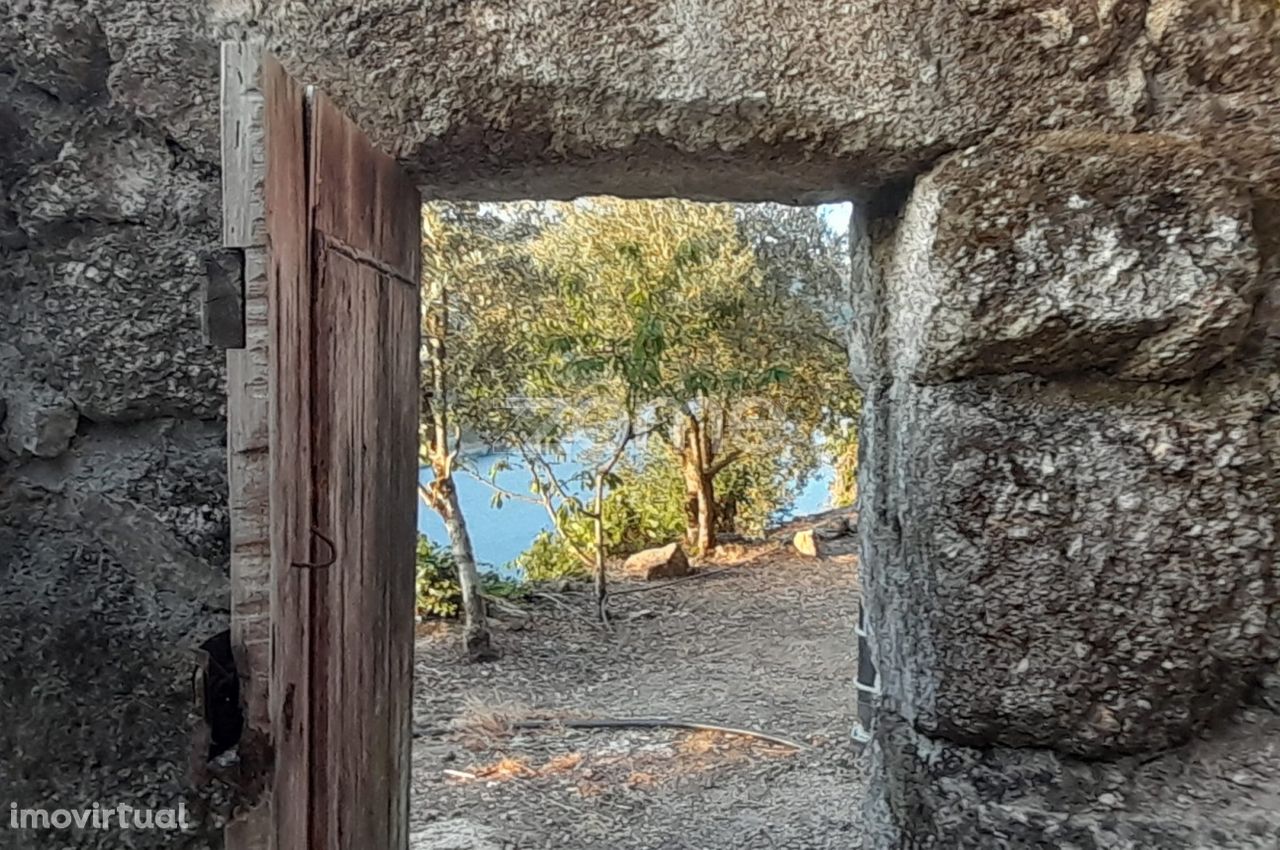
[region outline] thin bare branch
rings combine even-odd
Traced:
[[[713,477],[737,460],[743,455],[742,451],[738,449],[733,449],[722,456],[713,463],[708,470],[708,474]]]
[[[502,487],[490,480],[468,469],[460,469],[461,473],[482,484],[505,498],[537,505],[542,505],[543,501],[532,496],[515,492]]]
[[[579,729],[602,728],[674,728],[698,731],[707,731],[754,738],[796,750],[810,750],[809,745],[778,736],[750,729],[724,726],[676,719],[658,718],[600,718],[596,719],[524,720],[512,723],[512,728],[532,730],[560,727]]]

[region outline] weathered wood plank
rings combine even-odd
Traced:
[[[221,44],[221,159],[223,206],[223,243],[225,247],[245,248],[264,245],[266,233],[265,210],[265,191],[264,98],[261,79],[262,51],[260,46],[251,42],[226,41]]]
[[[385,660],[390,711],[386,727],[390,735],[387,745],[392,760],[387,771],[391,826],[388,847],[407,848],[410,803],[414,648],[414,616],[416,609],[415,565],[417,534],[418,441],[420,416],[420,287],[389,287],[386,317],[380,319],[386,334],[385,346],[390,353],[386,383],[391,397],[384,402],[380,421],[386,430],[382,442],[393,449],[381,456],[387,495],[398,507],[381,515],[387,526],[374,537],[385,542],[379,556],[387,583],[379,618],[387,627]],[[420,199],[416,192],[409,202],[414,205],[415,230],[406,236],[420,246]],[[418,254],[412,269],[414,280],[420,275]]]
[[[229,438],[241,451],[266,453],[269,446],[269,412],[270,408],[268,270],[270,258],[267,248],[253,248],[244,250],[245,306],[245,345],[243,350],[228,352],[228,394],[235,402],[235,415],[228,418]],[[261,492],[264,508],[269,495],[264,488]],[[267,518],[254,516],[265,523]]]
[[[229,41],[221,45],[221,157],[223,246],[228,249],[242,249],[265,246],[265,147],[263,143],[264,101],[261,86],[261,49],[257,44]],[[209,345],[225,349],[239,349],[245,345],[245,286],[238,251],[228,250],[207,262],[203,322],[205,338]]]
[[[227,440],[229,497],[231,597],[231,642],[239,676],[246,724],[241,741],[241,768],[268,786],[259,805],[227,825],[223,839],[227,850],[273,850],[269,783],[271,726],[270,691],[272,655],[270,607],[271,591],[270,530],[269,395],[267,265],[264,222],[258,234],[244,222],[261,221],[264,211],[265,144],[263,102],[258,83],[259,50],[251,45],[223,44],[223,115],[224,241],[231,246],[225,253],[234,257],[231,274],[210,275],[206,300],[206,335],[211,344],[227,349]]]
[[[323,599],[328,611],[314,619],[329,653],[314,669],[327,681],[327,693],[314,695],[327,732],[329,762],[323,783],[333,793],[328,835],[351,835],[354,846],[404,847],[408,800],[413,582],[413,547],[415,538],[416,400],[418,326],[416,291],[342,255],[324,256],[317,306],[316,340],[326,362],[316,372],[326,374],[327,419],[317,436],[316,451],[329,453],[332,462],[316,465],[326,476],[316,484],[319,509],[332,531],[338,557]],[[364,801],[357,809],[343,804],[348,800]]]
[[[350,122],[323,93],[317,93],[315,113],[318,167],[322,155],[324,164],[315,171],[317,199],[332,198],[332,203],[318,202],[315,209],[315,227],[331,250],[346,254],[356,261],[380,270],[414,288],[418,287],[420,212],[410,217],[400,211],[420,207],[421,201],[416,189],[393,158],[377,150],[363,133]]]
[[[337,561],[314,586],[311,703],[315,757],[328,763],[314,766],[313,797],[317,806],[311,847],[338,850],[350,846],[399,849],[407,846],[417,454],[419,196],[393,160],[373,148],[356,127],[320,94],[312,102],[313,137],[311,201],[318,261],[314,270],[313,483],[317,523],[333,541]]]
[[[269,395],[265,248],[246,249],[247,308],[246,343],[244,349],[227,352],[229,509],[231,530],[232,643],[242,680],[242,695],[248,723],[270,737],[269,695],[270,653],[270,468],[268,451]]]
[[[262,78],[265,101],[266,185],[266,226],[270,247],[268,267],[268,341],[270,393],[269,408],[271,599],[273,653],[271,713],[276,766],[272,803],[277,850],[306,850],[321,846],[312,842],[312,759],[317,747],[311,728],[312,591],[314,579],[324,571],[292,566],[314,561],[311,473],[312,349],[312,282],[307,162],[308,148],[306,93],[271,56],[263,58]]]
[[[269,616],[273,662],[269,691],[276,766],[272,805],[274,847],[278,850],[341,850],[369,847],[403,850],[407,847],[417,458],[419,198],[407,178],[322,96],[310,97],[268,56],[261,74],[265,105],[267,251],[246,249],[250,267],[265,269],[264,298],[258,299],[252,272],[245,310],[248,346],[234,379],[242,388],[235,444],[243,448],[244,523],[237,544],[270,559]],[[247,573],[237,589],[244,630],[263,621],[263,584]],[[251,522],[249,498],[262,496],[254,459],[268,468],[267,524]]]

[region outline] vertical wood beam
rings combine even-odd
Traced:
[[[222,244],[226,250],[206,262],[206,283],[203,314],[204,334],[209,345],[230,350],[243,348],[246,344],[246,320],[247,300],[243,250],[265,247],[265,161],[263,108],[264,102],[260,82],[260,47],[255,44],[229,41],[222,43],[220,97],[222,211]]]
[[[312,758],[317,749],[311,735],[311,657],[313,640],[313,569],[293,565],[317,562],[317,547],[313,539],[311,426],[313,398],[311,229],[308,190],[309,131],[306,93],[269,54],[262,61],[262,82],[266,100],[266,226],[271,251],[267,267],[270,403],[270,513],[272,665],[271,714],[276,765],[272,797],[274,839],[278,850],[328,850],[312,843],[309,834],[315,809]]]
[[[224,246],[230,248],[260,247],[266,245],[266,198],[265,194],[266,166],[264,96],[261,76],[262,52],[260,45],[250,42],[225,41],[221,46],[221,144],[223,209],[222,232]]]
[[[245,713],[245,729],[241,741],[242,764],[255,757],[261,761],[250,768],[269,772],[271,732],[270,691],[272,654],[271,607],[270,495],[267,253],[265,223],[264,99],[260,80],[261,50],[253,44],[226,41],[222,46],[222,111],[223,245],[238,255],[235,262],[234,309],[223,307],[222,341],[239,342],[227,348],[227,436],[231,565],[231,641],[241,681],[241,698]],[[273,850],[269,792],[257,807],[227,825],[224,838],[227,850]],[[239,340],[228,330],[234,326]]]

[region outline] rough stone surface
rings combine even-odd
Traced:
[[[904,215],[892,276],[904,283],[891,291],[889,338],[898,369],[922,383],[1008,372],[1069,373],[1088,368],[1135,380],[1173,380],[1191,377],[1229,357],[1243,340],[1259,291],[1258,251],[1252,235],[1252,206],[1248,189],[1225,164],[1198,145],[1156,135],[1052,134],[1011,149],[997,144],[956,154],[919,181]]]
[[[93,426],[81,432],[71,451],[55,459],[33,459],[0,472],[0,670],[0,748],[6,755],[0,773],[7,798],[22,805],[127,802],[137,806],[173,807],[189,793],[186,771],[190,749],[186,717],[191,704],[192,657],[185,651],[226,626],[226,510],[208,495],[225,486],[222,427],[217,423],[159,421],[132,426]],[[12,835],[22,846],[119,847],[119,833],[93,831]],[[204,825],[190,834],[137,834],[133,847],[207,847],[216,842],[215,823],[192,810]]]
[[[665,546],[648,549],[633,554],[626,559],[623,565],[623,571],[628,574],[638,576],[648,580],[652,580],[681,577],[690,574],[692,570],[683,549],[679,543],[672,543]]]
[[[408,4],[398,0],[287,2],[124,0],[24,0],[1,11],[0,53],[20,78],[64,101],[107,97],[124,112],[157,128],[200,160],[216,159],[216,39],[261,36],[296,75],[327,90],[382,145],[414,169],[428,195],[513,198],[604,192],[759,200],[815,200],[874,190],[924,171],[941,155],[979,141],[1061,129],[1192,134],[1242,167],[1255,185],[1276,179],[1280,141],[1272,116],[1277,105],[1274,8],[1265,0],[1165,0],[1155,3],[1078,0],[902,0],[819,0],[780,8],[767,0],[641,0],[623,6],[583,0],[514,5],[496,0],[459,4]]]
[[[215,148],[179,131],[191,97],[205,97],[203,131],[213,140],[214,44],[192,27],[186,40],[204,45],[196,54],[173,40],[141,61],[135,50],[164,36],[177,4],[15,3],[0,9],[0,408],[0,741],[0,788],[19,805],[86,806],[93,802],[171,807],[189,794],[192,646],[226,627],[228,602],[222,354],[204,347],[199,324],[206,257],[216,248],[219,215]],[[187,802],[201,827],[183,835],[86,830],[39,836],[2,831],[0,846],[119,847],[221,847],[216,821],[193,795]],[[203,79],[173,77],[166,94],[147,66],[176,75],[186,62],[204,62]],[[140,119],[135,105],[150,96],[161,120]],[[135,75],[136,97],[125,96],[126,67]]]
[[[899,718],[882,712],[869,755],[872,771],[887,781],[870,785],[864,846],[917,850],[1013,850],[1047,847],[1075,850],[1204,850],[1270,850],[1280,842],[1280,715],[1265,709],[1249,709],[1230,717],[1230,724],[1174,753],[1104,762],[1084,761],[1042,750],[998,747],[972,749],[920,734]]]
[[[1054,382],[1025,377],[921,386],[901,382],[869,399],[876,480],[860,492],[875,525],[864,533],[863,559],[884,566],[866,576],[874,647],[895,708],[922,730],[962,742],[1044,746],[1092,757],[1175,745],[1234,703],[1265,660],[1280,657],[1274,549],[1280,492],[1255,421],[1280,392],[1280,379],[1272,375],[1254,385],[1235,385],[1229,393],[1146,386],[1131,391],[1099,381]]]
[[[25,380],[17,349],[0,343],[0,364],[6,367],[0,375],[0,432],[3,444],[0,448],[0,458],[11,459],[33,456],[49,458],[62,454],[68,447],[77,430],[78,414],[70,400],[60,395],[41,382]]]
[[[199,314],[206,259],[213,251],[218,217],[218,192],[207,168],[175,156],[160,135],[83,107],[60,104],[51,108],[40,132],[50,137],[66,134],[65,143],[55,151],[44,151],[7,190],[16,227],[9,239],[17,245],[2,260],[0,327],[18,352],[17,363],[30,381],[42,382],[92,420],[128,421],[162,415],[217,416],[221,407],[222,367],[220,354],[202,345]]]
[[[870,787],[886,792],[867,801],[868,847],[1270,847],[1277,827],[1250,805],[1228,805],[1236,786],[1216,775],[1204,782],[1223,816],[1188,809],[1188,796],[1109,794],[1098,770],[1072,760],[1074,754],[1122,763],[1124,753],[1157,751],[1203,734],[1203,746],[1270,747],[1258,724],[1218,723],[1273,666],[1280,651],[1280,602],[1274,553],[1280,498],[1275,486],[1280,451],[1277,311],[1280,275],[1273,162],[1222,155],[1208,143],[1152,136],[1054,133],[1008,143],[995,139],[945,157],[906,194],[883,193],[853,230],[851,366],[867,394],[859,448],[864,591],[883,692]],[[1197,750],[1170,756],[1177,771],[1196,771]],[[1109,781],[1120,788],[1143,783],[1131,775]]]
[[[221,5],[216,19],[260,32],[298,75],[323,87],[418,175],[425,195],[485,198],[564,197],[593,192],[747,200],[815,201],[883,187],[927,169],[940,155],[983,139],[1070,128],[1117,133],[1171,129],[1203,133],[1206,143],[1250,165],[1251,178],[1275,177],[1280,141],[1273,117],[1277,105],[1274,9],[1266,2],[1096,2],[1092,0],[975,0],[971,2],[831,0],[779,5],[768,0],[640,0],[622,5],[591,0],[555,0],[543,3],[406,4],[391,0]]]

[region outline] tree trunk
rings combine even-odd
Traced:
[[[681,465],[684,482],[685,492],[684,512],[685,516],[685,546],[691,551],[696,550],[698,539],[699,517],[699,475],[696,460],[686,446],[681,446]]]
[[[481,584],[469,534],[451,475],[432,483],[438,494],[438,511],[448,532],[461,590],[464,619],[463,642],[469,661],[478,662],[494,660],[498,655],[492,644],[487,622],[486,606],[481,591]]]
[[[453,476],[453,458],[450,452],[448,383],[446,376],[446,340],[448,310],[448,292],[443,276],[433,274],[429,279],[427,309],[424,315],[424,329],[429,355],[430,391],[423,395],[423,412],[431,425],[428,459],[433,470],[433,482],[422,490],[427,502],[441,517],[449,535],[463,601],[464,625],[463,639],[465,652],[471,662],[495,660],[499,655],[492,645],[478,571],[469,534],[458,498]]]
[[[717,545],[717,508],[714,493],[713,453],[705,429],[695,420],[690,420],[690,426],[685,431],[681,446],[681,462],[686,494],[686,544],[702,556],[713,553]]]
[[[737,516],[738,504],[736,500],[731,497],[719,499],[717,510],[718,514],[716,525],[717,532],[721,535],[738,533]]]
[[[704,473],[699,476],[699,489],[697,494],[698,506],[697,551],[703,556],[711,554],[716,548],[718,544],[717,533],[717,506],[714,493],[714,477],[710,474]]]
[[[594,528],[595,594],[598,618],[602,624],[608,625],[608,619],[606,607],[607,595],[603,506],[604,502],[604,475],[598,473],[595,478],[594,514],[593,521]]]

